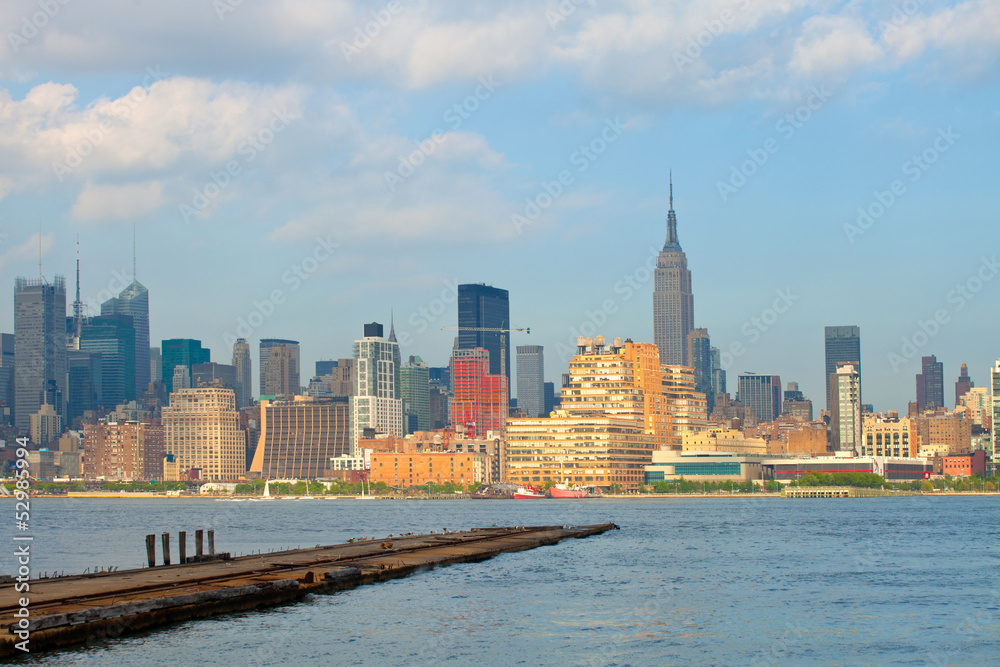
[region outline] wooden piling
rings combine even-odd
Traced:
[[[145,539],[146,541],[146,547],[148,564],[150,568],[154,568],[156,563],[155,550],[155,534],[148,534]]]
[[[203,555],[203,543],[204,531],[201,529],[197,529],[195,532],[195,541],[196,557],[200,559]]]
[[[208,545],[209,555],[214,557],[215,553],[215,533],[214,529],[210,529],[207,531]]]
[[[170,552],[170,536],[169,532],[164,532],[161,536],[162,549],[163,557],[163,565],[171,565]]]
[[[187,560],[186,555],[186,531],[179,531],[178,536],[179,560],[179,564],[186,564]]]

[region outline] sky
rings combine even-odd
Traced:
[[[1000,140],[1000,5],[993,0],[869,2],[778,0],[490,2],[239,0],[4,0],[0,10],[0,260],[0,330],[13,331],[13,277],[42,273],[66,275],[72,296],[77,237],[80,243],[82,296],[90,311],[131,281],[134,227],[138,278],[150,291],[151,340],[197,338],[226,364],[236,336],[300,340],[305,384],[317,359],[348,357],[365,321],[394,322],[403,353],[445,366],[457,323],[456,284],[479,281],[509,290],[512,326],[530,328],[510,342],[545,346],[546,379],[558,383],[579,332],[652,342],[652,261],[665,240],[670,171],[680,239],[693,275],[696,322],[722,351],[732,394],[739,372],[775,374],[798,383],[818,409],[825,402],[823,326],[860,325],[864,397],[879,410],[906,410],[923,355],[944,361],[946,403],[963,361],[980,387],[1000,353],[996,156]]]

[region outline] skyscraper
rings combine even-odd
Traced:
[[[165,433],[165,452],[175,457],[182,472],[195,467],[201,469],[202,478],[208,480],[236,480],[246,473],[246,452],[244,436],[240,428],[239,416],[235,408],[235,394],[231,389],[217,388],[192,388],[177,391],[170,396],[170,406],[162,408],[162,421]]]
[[[489,431],[504,432],[509,411],[508,398],[509,393],[504,375],[489,373],[490,363],[490,356],[488,351],[482,348],[454,350],[452,362],[452,387],[453,395],[450,403],[452,427],[465,432],[467,437],[485,437]]]
[[[44,404],[44,390],[48,382],[53,382],[62,396],[66,395],[67,356],[66,337],[66,292],[65,281],[62,276],[56,276],[52,284],[43,279],[31,280],[23,278],[16,278],[14,299],[15,311],[15,426],[23,433],[27,433],[30,427],[30,417]],[[54,406],[58,414],[63,415],[64,409],[61,403]]]
[[[916,400],[918,412],[939,407],[944,407],[943,363],[937,361],[935,355],[922,357],[921,362],[922,372],[916,375]]]
[[[4,405],[0,409],[0,423],[12,424],[12,418],[14,414],[15,395],[14,388],[14,370],[15,346],[13,334],[3,333],[0,336],[0,401]]]
[[[537,345],[516,346],[517,354],[517,391],[518,407],[527,417],[538,417],[548,414],[545,410],[544,379],[544,359],[543,346]]]
[[[711,345],[708,330],[703,327],[690,331],[687,338],[688,358],[684,365],[694,369],[695,383],[695,391],[705,393],[708,415],[714,410],[714,400]]]
[[[187,374],[189,381],[192,376],[192,366],[197,363],[206,363],[210,361],[210,350],[201,347],[201,340],[187,339],[168,339],[161,342],[162,376],[168,396],[176,390],[173,384],[175,375],[174,371],[177,366],[186,366]]]
[[[827,393],[826,408],[828,415],[832,412],[830,376],[835,373],[839,362],[854,362],[859,375],[861,371],[860,330],[859,326],[826,326],[825,331],[825,370],[824,381]]]
[[[352,454],[356,453],[358,442],[365,429],[372,429],[377,433],[403,436],[403,406],[400,383],[400,370],[395,363],[399,357],[398,344],[382,339],[383,326],[377,323],[364,324],[364,338],[354,341],[354,392],[350,399],[351,418],[350,422],[351,432],[350,446]]]
[[[109,409],[137,398],[135,377],[136,335],[131,316],[118,314],[94,317],[89,319],[88,323],[82,326],[79,342],[79,350],[87,352],[96,352],[101,354],[101,398],[103,406]]]
[[[671,176],[670,189],[670,205],[667,221],[667,239],[659,255],[654,275],[653,313],[654,317],[654,342],[658,348],[662,365],[682,366],[688,363],[687,336],[694,327],[694,302],[692,290],[691,272],[687,269],[687,260],[678,239],[676,215],[673,207],[672,180]]]
[[[991,440],[992,454],[991,459],[994,474],[996,474],[997,468],[996,448],[998,440],[1000,437],[1000,360],[997,360],[995,364],[990,370],[990,391],[992,406],[992,419]]]
[[[782,397],[780,377],[775,375],[759,375],[752,373],[738,375],[738,398],[748,410],[752,412],[760,422],[770,422],[774,420],[780,415],[782,406]]]
[[[410,356],[408,361],[401,369],[400,377],[402,398],[404,402],[404,410],[415,417],[416,423],[412,431],[424,431],[430,429],[430,411],[429,402],[430,398],[428,366],[419,356]]]
[[[298,394],[300,390],[299,351],[299,341],[276,339],[261,339],[259,347],[259,360],[260,394],[265,395]],[[269,370],[269,361],[273,349],[285,348],[277,354],[281,358],[280,367],[273,370]]]
[[[726,371],[721,366],[721,354],[719,349],[712,347],[710,351],[712,371],[712,390],[713,394],[727,394]]]
[[[134,385],[133,396],[140,396],[146,391],[151,380],[150,357],[149,310],[148,291],[135,277],[135,256],[133,262],[133,281],[115,298],[110,299],[101,305],[101,315],[126,315],[131,317],[134,331],[134,372],[132,373]]]
[[[162,360],[160,348],[161,347],[155,346],[150,348],[150,382],[162,382]]]
[[[239,410],[250,405],[252,393],[251,357],[250,348],[246,339],[240,338],[234,343],[232,364],[236,369],[236,408]]]
[[[962,396],[966,394],[970,389],[974,387],[974,383],[968,374],[967,364],[963,363],[961,365],[959,377],[955,384],[955,403],[956,407],[960,404]]]
[[[482,348],[489,351],[490,364],[489,373],[506,375],[509,385],[510,373],[510,334],[502,335],[498,332],[486,332],[469,330],[479,328],[510,329],[509,300],[509,291],[481,284],[463,284],[458,286],[458,349],[471,349]],[[504,340],[503,369],[501,372],[501,340]]]
[[[862,446],[862,423],[860,392],[860,373],[854,362],[838,362],[835,372],[830,375],[828,384],[833,401],[830,415],[831,435],[834,451],[856,451],[860,453]]]

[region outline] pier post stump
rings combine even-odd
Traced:
[[[203,543],[204,531],[201,529],[197,529],[195,532],[195,540],[196,556],[200,558],[203,554]]]
[[[209,529],[207,532],[208,548],[210,557],[215,555],[215,533],[214,529]]]
[[[162,549],[163,555],[163,565],[171,565],[170,556],[170,534],[167,532],[163,532],[161,536]]]
[[[155,554],[155,534],[150,534],[145,537],[148,564],[150,568],[155,567],[155,563],[156,559]]]
[[[179,560],[179,564],[185,564],[187,559],[186,558],[186,531],[179,531],[178,536]]]

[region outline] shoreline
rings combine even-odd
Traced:
[[[32,494],[30,498],[77,499],[158,500],[205,500],[239,502],[262,501],[260,496],[235,497],[218,495],[197,495],[189,494],[175,495],[135,492],[72,492],[67,494]],[[614,500],[625,500],[694,499],[702,498],[719,499],[779,499],[786,498],[779,492],[761,493],[748,493],[628,494],[605,494],[598,497],[571,499],[586,502],[603,499]],[[390,501],[464,500],[513,500],[513,498],[472,498],[466,495],[446,496],[381,496],[336,495],[332,496],[313,496],[305,500],[367,500]],[[977,496],[1000,496],[1000,491],[926,492],[904,491],[894,492],[889,490],[883,497],[954,497]],[[302,497],[280,497],[273,500],[302,501]],[[13,500],[15,496],[1,497]],[[545,498],[540,500],[567,500]]]

